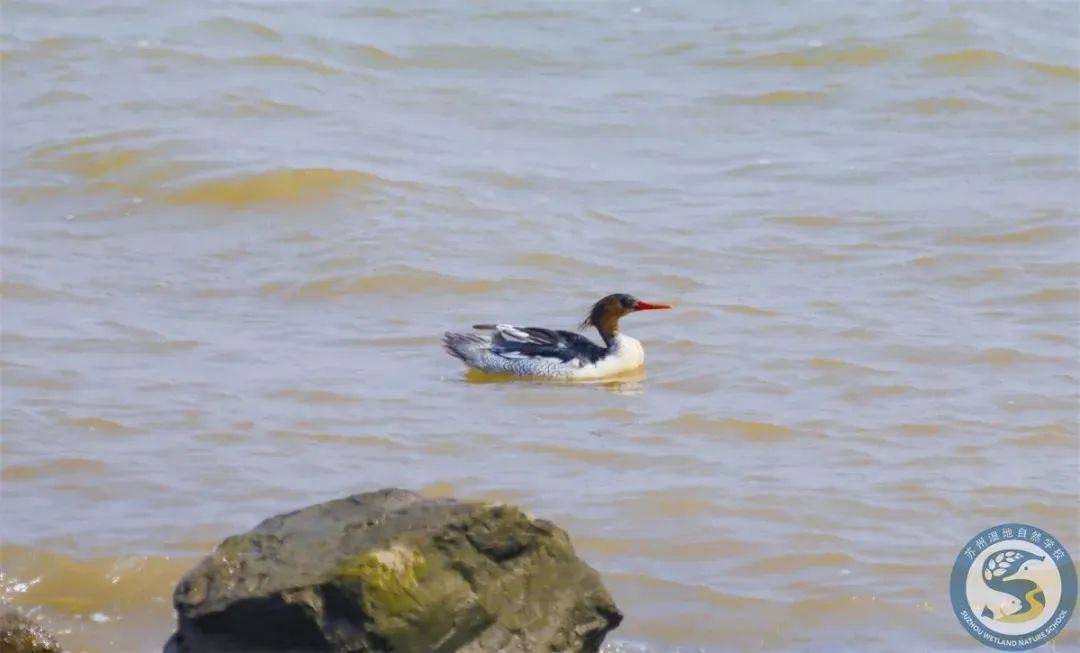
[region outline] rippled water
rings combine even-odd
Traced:
[[[628,614],[611,650],[971,650],[946,597],[948,570],[961,544],[985,526],[1013,520],[1041,525],[1078,552],[1078,173],[1080,10],[1075,3],[687,3],[679,8],[621,3],[428,5],[276,2],[74,2],[10,0],[3,11],[3,602],[42,608],[70,646],[91,651],[154,651],[171,631],[170,591],[180,573],[218,540],[270,514],[388,484],[459,497],[514,502],[565,527]],[[623,326],[648,349],[647,374],[604,384],[493,383],[471,379],[438,348],[442,330],[495,320],[570,328],[598,296],[619,290],[678,305],[677,311],[628,317]],[[1080,642],[1074,623],[1056,645]]]

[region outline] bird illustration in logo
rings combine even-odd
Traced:
[[[1045,556],[1038,556],[1025,550],[1007,549],[987,557],[982,566],[982,577],[988,587],[996,591],[1012,596],[1015,600],[1008,601],[996,612],[988,606],[984,606],[981,616],[1003,623],[1022,623],[1036,618],[1044,611],[1046,598],[1042,588],[1034,581],[1020,575],[1037,562],[1045,560]],[[1019,605],[1018,609],[1013,609],[1006,613],[1006,608],[1013,608]]]

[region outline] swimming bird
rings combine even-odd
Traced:
[[[670,305],[644,302],[628,294],[618,293],[606,296],[595,303],[580,328],[595,327],[603,341],[603,346],[578,333],[535,327],[522,327],[505,324],[476,324],[472,333],[444,333],[444,345],[447,351],[471,368],[488,373],[535,377],[582,379],[596,379],[639,368],[644,363],[644,352],[640,341],[618,332],[618,320],[627,314],[645,310],[670,309]]]

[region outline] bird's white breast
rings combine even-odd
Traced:
[[[586,364],[571,373],[572,378],[599,378],[618,374],[638,368],[644,363],[644,351],[640,341],[622,334],[616,334],[611,349],[608,354],[595,363]]]

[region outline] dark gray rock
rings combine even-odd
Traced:
[[[268,519],[248,533],[226,539],[180,581],[173,598],[179,618],[177,632],[166,646],[167,653],[283,651],[302,652],[469,652],[597,651],[606,633],[618,625],[622,617],[595,571],[576,557],[566,533],[549,522],[528,517],[515,507],[427,499],[408,491],[391,489],[344,498]]]
[[[0,616],[0,653],[64,653],[54,636],[41,626],[17,613],[10,612]]]

